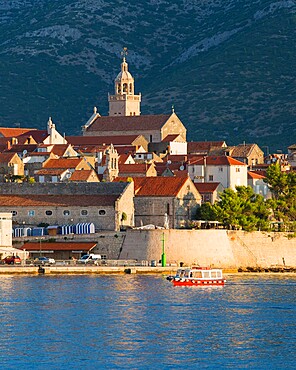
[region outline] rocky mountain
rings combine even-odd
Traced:
[[[0,0],[0,125],[45,128],[48,117],[52,116],[60,133],[78,134],[82,125],[87,121],[96,105],[101,115],[108,115],[108,92],[113,93],[113,81],[120,68],[120,52],[125,45],[129,51],[127,58],[129,69],[134,76],[136,93],[142,92],[142,114],[170,112],[172,105],[187,128],[189,140],[225,140],[229,145],[244,142],[255,142],[272,150],[286,150],[287,146],[296,142],[295,68],[296,0],[269,1],[265,0],[177,0],[148,0],[144,2],[117,0]]]

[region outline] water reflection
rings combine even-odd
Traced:
[[[229,276],[225,288],[213,289],[175,287],[165,279],[159,276],[118,275],[114,276],[44,276],[0,277],[0,316],[2,324],[0,328],[0,355],[3,363],[1,368],[9,368],[11,364],[9,354],[20,353],[12,365],[16,368],[42,368],[55,369],[59,368],[116,369],[157,369],[182,367],[223,368],[231,367],[264,369],[270,367],[271,357],[273,368],[281,369],[283,362],[286,369],[294,368],[296,323],[295,314],[295,277],[275,277]]]

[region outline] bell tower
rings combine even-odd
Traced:
[[[141,94],[137,95],[134,95],[134,79],[128,70],[128,63],[126,62],[127,48],[124,48],[121,54],[123,59],[121,65],[121,72],[117,76],[115,80],[115,95],[108,95],[109,107],[109,116],[136,116],[140,115],[140,110]]]

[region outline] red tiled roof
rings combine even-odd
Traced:
[[[128,145],[114,145],[115,150],[116,148],[117,153],[121,155],[122,154],[127,154],[127,153],[131,154],[136,153],[137,148],[136,146]]]
[[[134,164],[119,164],[119,173],[146,173],[152,164],[141,164],[138,163]]]
[[[49,136],[47,130],[38,130],[32,129],[32,130],[25,133],[21,135],[20,135],[18,139],[21,140],[22,140],[23,137],[23,141],[24,140],[31,136],[38,144],[41,143]]]
[[[181,135],[177,134],[169,134],[171,135],[167,135],[162,141],[163,142],[168,142],[173,141],[178,137]],[[184,141],[185,143],[185,140]]]
[[[118,161],[118,164],[125,164],[125,163],[127,160],[131,155],[130,153],[125,154],[124,152],[124,154],[120,154]]]
[[[39,207],[49,206],[56,207],[83,206],[113,206],[115,202],[118,198],[118,195],[55,195],[14,195],[11,194],[7,195],[0,195],[0,203],[2,207],[17,207],[21,206],[26,207],[30,206]]]
[[[17,137],[28,132],[35,130],[36,129],[28,128],[10,128],[0,127],[0,135],[3,135],[1,136],[9,138],[13,137]]]
[[[187,152],[190,153],[200,153],[209,152],[211,149],[216,148],[221,148],[226,147],[225,142],[223,141],[205,141],[203,142],[188,142],[187,145]]]
[[[255,173],[257,172],[248,171],[248,178],[257,179],[264,179],[267,177],[260,175],[262,174]]]
[[[204,193],[211,193],[217,190],[217,189],[220,184],[219,182],[208,182],[206,183],[194,183],[194,184],[197,189],[201,194]]]
[[[89,251],[95,247],[97,243],[91,242],[48,242],[42,241],[42,243],[38,242],[29,242],[24,244],[21,248],[27,250],[25,251],[39,250],[43,251],[47,250],[60,251]]]
[[[95,131],[119,131],[136,130],[139,132],[143,131],[159,129],[167,122],[171,115],[141,115],[137,116],[116,116],[100,116],[89,126],[87,130],[88,132]]]
[[[15,153],[0,153],[0,163],[7,163],[11,161],[15,155],[18,155]]]
[[[232,148],[231,155],[233,157],[238,157],[243,158],[249,156],[251,152],[256,146],[256,144],[240,144]],[[259,147],[258,148],[261,150]]]
[[[115,144],[124,145],[129,145],[133,143],[136,139],[140,137],[140,135],[121,135],[119,136],[68,136],[67,135],[66,140],[73,145],[103,145],[101,144],[110,145],[110,144],[117,145]]]
[[[92,174],[93,174],[97,177],[98,181],[100,181],[99,180],[95,171],[91,170],[75,170],[70,179],[70,181],[87,181]]]
[[[42,168],[44,169],[37,170],[35,173],[35,175],[42,176],[42,175],[45,176],[45,175],[56,176],[61,175],[67,171],[67,169],[49,168]]]
[[[202,165],[204,164],[204,160],[206,161],[206,165],[216,165],[223,166],[221,165],[235,166],[239,166],[237,165],[243,166],[247,166],[246,164],[231,157],[222,155],[224,156],[209,156],[203,157],[197,160],[196,160],[194,164],[198,165]]]
[[[69,147],[71,145],[67,144],[55,144],[52,149],[51,152],[56,155],[60,157],[63,156]]]
[[[58,168],[60,169],[65,168],[63,169],[72,168],[76,168],[80,163],[84,161],[82,158],[60,158],[58,159],[50,159],[44,164],[44,168]]]
[[[142,178],[134,178],[135,196],[159,196],[163,197],[168,196],[177,196],[183,185],[184,185],[188,178],[182,177],[146,177]]]
[[[36,144],[12,144],[10,148],[5,150],[6,152],[23,153],[25,150],[28,154],[28,152],[32,152],[36,149],[38,145]]]

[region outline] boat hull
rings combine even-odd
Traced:
[[[194,279],[187,278],[183,279],[172,279],[172,282],[174,286],[224,286],[224,285],[226,281],[225,279],[207,279],[209,280],[201,279]]]

